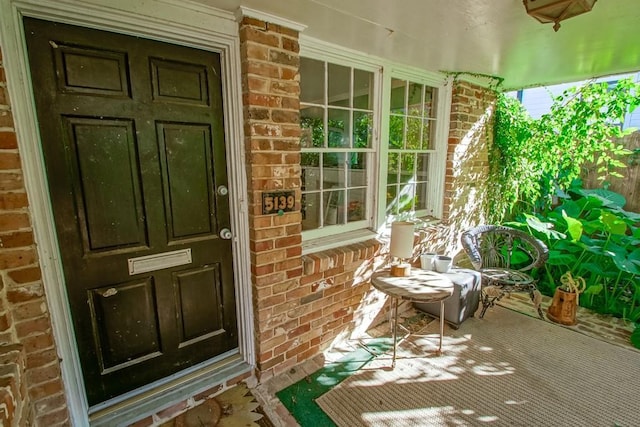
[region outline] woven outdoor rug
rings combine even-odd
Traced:
[[[640,352],[610,344],[562,327],[500,307],[494,307],[481,319],[471,318],[464,322],[458,330],[446,329],[442,357],[434,356],[437,340],[437,322],[430,323],[422,333],[428,336],[411,336],[401,343],[395,369],[390,371],[390,354],[381,356],[316,400],[320,406],[338,426],[609,426],[640,426],[640,408],[637,403],[640,392]]]

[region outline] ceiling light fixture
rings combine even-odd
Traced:
[[[594,5],[597,0],[523,0],[524,5],[528,14],[542,23],[554,23],[553,29],[557,32],[560,27],[560,21],[591,11]]]

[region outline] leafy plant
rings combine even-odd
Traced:
[[[635,321],[640,321],[640,227],[640,214],[623,210],[625,200],[621,195],[605,190],[589,190],[573,187],[560,205],[544,214],[523,214],[515,221],[506,224],[527,231],[543,241],[549,247],[549,258],[539,278],[539,288],[544,294],[551,295],[561,285],[560,278],[569,271],[574,277],[582,277],[585,281],[584,298],[580,298],[580,304],[596,311]]]
[[[627,112],[632,112],[640,103],[640,84],[625,78],[612,87],[605,83],[592,83],[569,89],[555,99],[550,112],[537,120],[531,119],[518,101],[503,94],[499,95],[496,106],[494,126],[494,143],[491,149],[490,158],[492,217],[493,222],[498,222],[506,217],[512,217],[521,212],[533,211],[538,212],[550,208],[554,196],[567,191],[573,181],[580,176],[584,163],[596,162],[599,179],[604,181],[610,176],[620,176],[619,169],[627,166],[617,158],[632,153],[616,141],[633,129],[622,131],[620,124]]]

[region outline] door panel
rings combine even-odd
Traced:
[[[158,325],[157,309],[154,296],[154,286],[152,278],[148,277],[142,280],[130,282],[102,288],[89,290],[89,302],[91,310],[93,334],[96,340],[95,345],[101,372],[103,374],[115,371],[151,358],[160,356],[160,333]]]
[[[146,229],[144,221],[144,210],[141,191],[142,184],[138,166],[138,159],[133,120],[115,120],[73,117],[62,117],[68,131],[68,138],[64,140],[66,152],[74,164],[73,171],[77,173],[73,180],[79,185],[73,189],[86,254],[96,251],[118,248],[147,246]]]
[[[188,125],[171,123],[158,123],[159,142],[161,147],[166,216],[168,220],[169,235],[171,241],[183,238],[215,233],[215,212],[211,210],[214,197],[213,189],[210,145],[211,133],[207,125],[193,124]]]
[[[214,189],[227,183],[219,54],[147,40],[34,19],[25,18],[25,30],[44,158],[72,318],[89,403],[93,405],[168,376],[237,348],[237,331],[231,241],[218,238],[218,230],[229,226],[229,205],[226,195],[218,195]]]
[[[168,61],[157,58],[151,58],[151,64],[153,91],[153,99],[158,101],[181,102],[190,103],[196,105],[209,105],[209,99],[207,89],[207,75],[205,67],[191,64],[184,64],[172,61]]]
[[[175,286],[178,294],[176,300],[179,305],[178,309],[180,330],[180,346],[184,347],[215,334],[224,333],[222,317],[215,318],[202,316],[200,313],[206,312],[206,307],[217,306],[220,302],[220,297],[218,293],[220,278],[220,270],[218,266],[206,266],[198,269],[183,271],[175,273]]]
[[[84,47],[75,47],[57,43],[51,39],[55,61],[54,64],[56,72],[58,89],[66,93],[79,93],[120,97],[129,97],[130,93],[128,80],[127,53]]]

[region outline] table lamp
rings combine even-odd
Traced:
[[[390,248],[390,256],[398,260],[392,260],[390,271],[392,276],[403,277],[409,276],[411,271],[411,264],[407,261],[413,257],[414,235],[414,223],[405,221],[397,221],[392,223],[391,227]]]

